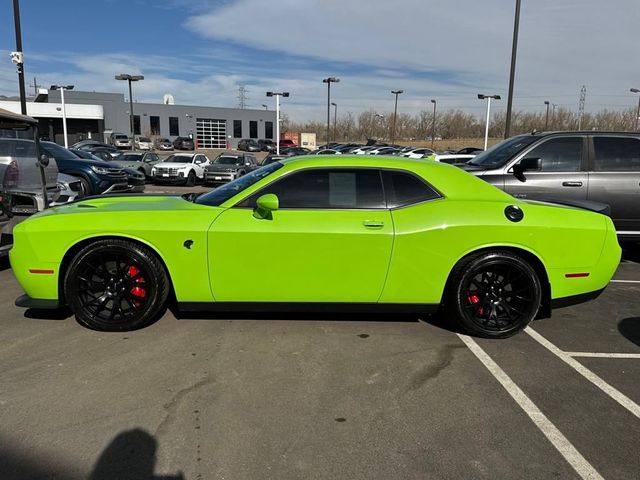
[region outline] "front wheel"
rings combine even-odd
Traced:
[[[513,335],[524,329],[535,317],[542,301],[542,292],[540,280],[537,273],[525,259],[511,252],[495,251],[473,255],[457,265],[452,274],[452,281],[449,288],[447,306],[462,328],[470,334],[487,338],[505,338]]]
[[[185,185],[189,187],[191,187],[195,185],[196,181],[196,176],[193,170],[191,170],[188,175]]]
[[[91,329],[103,331],[125,331],[138,329],[153,323],[164,309],[169,293],[169,281],[166,271],[154,252],[146,247],[130,241],[118,239],[106,239],[91,243],[78,252],[72,260],[64,278],[64,293],[68,304],[79,323]]]

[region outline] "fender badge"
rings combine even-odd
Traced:
[[[183,246],[187,249],[191,249],[191,247],[194,243],[194,241],[189,239],[184,241]]]

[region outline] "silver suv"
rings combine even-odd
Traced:
[[[621,238],[640,240],[640,134],[617,132],[554,132],[515,136],[480,154],[467,163],[459,166],[488,182],[519,198],[558,201],[577,205],[581,202],[590,201],[609,204],[610,214]]]

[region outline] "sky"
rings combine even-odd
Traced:
[[[117,73],[143,74],[146,78],[134,86],[134,101],[160,103],[165,92],[173,95],[177,104],[238,107],[238,86],[246,85],[248,108],[274,107],[274,98],[265,98],[265,91],[290,91],[291,97],[282,100],[282,109],[294,122],[326,119],[327,89],[322,79],[332,75],[341,81],[331,86],[331,101],[338,103],[338,115],[350,112],[356,115],[370,108],[382,114],[394,110],[392,90],[404,89],[398,100],[398,112],[414,114],[433,108],[430,99],[437,99],[438,109],[459,109],[481,116],[487,105],[476,98],[478,93],[502,95],[502,100],[491,103],[495,111],[506,108],[515,0],[240,0],[24,0],[20,1],[27,92],[33,92],[34,75],[44,88],[52,84],[72,84],[79,90],[126,93],[126,83],[113,79]],[[628,90],[640,87],[638,45],[640,38],[640,4],[635,0],[522,0],[514,101],[514,110],[544,111],[544,101],[577,111],[581,86],[587,87],[586,110],[633,108],[638,98]],[[18,95],[17,76],[9,55],[15,48],[12,3],[7,0],[0,3],[0,95]]]

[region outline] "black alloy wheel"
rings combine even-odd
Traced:
[[[75,255],[65,275],[64,290],[66,300],[79,323],[89,328],[102,331],[124,331],[138,329],[153,323],[164,310],[169,291],[169,281],[164,267],[153,252],[144,246],[129,241],[118,239],[104,239],[90,244]]]
[[[465,331],[473,335],[489,338],[503,338],[511,336],[525,328],[536,316],[542,300],[542,291],[539,276],[528,262],[518,255],[504,251],[495,251],[473,255],[457,266],[453,273],[452,297],[449,302],[458,321]]]

